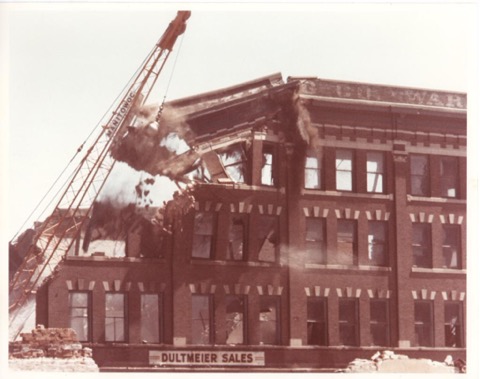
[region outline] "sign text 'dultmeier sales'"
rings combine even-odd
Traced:
[[[149,351],[149,361],[150,365],[192,365],[190,366],[205,365],[209,366],[216,365],[223,366],[227,365],[256,366],[265,366],[265,359],[264,352],[232,351]]]

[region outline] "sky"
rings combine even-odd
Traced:
[[[3,73],[7,73],[8,82],[2,93],[7,102],[2,101],[7,128],[2,128],[4,166],[2,208],[7,210],[2,230],[8,230],[9,239],[14,236],[90,132],[97,125],[164,31],[179,9],[192,9],[185,33],[177,43],[161,75],[152,102],[160,102],[165,96],[167,101],[229,86],[279,72],[286,78],[290,76],[311,76],[319,78],[466,92],[473,92],[472,83],[477,83],[478,35],[475,24],[479,14],[473,3],[395,4],[251,4],[247,6],[228,4],[91,4],[39,3],[10,5],[0,4],[3,35],[2,43],[7,59],[2,59]],[[118,175],[109,190],[118,190],[121,197],[127,198],[134,193],[133,184],[126,170]],[[158,180],[157,185],[158,203],[171,193],[172,185]]]

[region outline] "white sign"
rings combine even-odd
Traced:
[[[240,351],[178,351],[149,351],[149,365],[156,365],[197,366],[199,365],[204,366],[265,366],[265,359],[264,352]]]

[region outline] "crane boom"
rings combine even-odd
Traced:
[[[71,249],[78,249],[78,242],[93,204],[104,185],[116,162],[109,152],[123,135],[135,116],[135,110],[146,102],[170,54],[177,39],[186,29],[186,22],[190,16],[191,11],[178,11],[176,16],[127,86],[119,103],[114,107],[113,111],[76,168],[71,175],[59,198],[51,215],[39,226],[22,262],[11,279],[9,287],[10,339],[16,339],[28,314],[32,314],[36,291],[43,281],[53,273],[59,263]]]

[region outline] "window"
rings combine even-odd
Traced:
[[[430,224],[425,224],[418,223],[414,224],[413,223],[412,236],[413,266],[425,268],[431,268],[432,266],[431,236],[431,229]]]
[[[83,342],[91,340],[90,333],[91,308],[90,301],[90,294],[86,292],[70,292],[68,297],[69,305],[69,315],[70,321],[69,325],[76,333],[79,341]]]
[[[433,305],[431,301],[416,301],[414,305],[415,331],[415,346],[433,346],[433,316],[432,305]]]
[[[388,311],[388,300],[382,299],[370,299],[370,327],[371,339],[372,345],[377,346],[390,346],[389,337],[389,329],[388,322],[389,318]]]
[[[161,342],[161,327],[160,308],[161,310],[160,298],[158,294],[141,294],[141,340],[150,343],[157,343]]]
[[[356,243],[356,222],[351,220],[338,220],[337,225],[337,246],[336,263],[341,264],[348,265],[352,265],[356,264],[357,260]]]
[[[310,189],[321,189],[322,181],[321,173],[322,175],[321,166],[321,158],[318,152],[314,150],[307,151],[305,166],[305,188]]]
[[[278,243],[279,245],[278,237],[279,239],[278,230],[278,221],[276,216],[260,215],[258,221],[257,231],[258,247],[258,260],[268,262],[276,262],[278,259]]]
[[[275,345],[280,344],[280,298],[277,296],[260,296],[260,311],[259,315],[260,327],[260,344]]]
[[[194,217],[194,231],[192,253],[192,257],[197,258],[211,258],[212,253],[213,241],[213,214],[208,212],[197,212]]]
[[[239,183],[245,183],[246,179],[248,163],[246,152],[243,144],[235,144],[230,146],[229,146],[222,151],[218,152],[219,157],[226,171],[232,181]]]
[[[270,145],[263,145],[263,152],[262,150],[263,162],[261,172],[261,185],[273,186],[275,185],[275,181],[274,158],[274,147]]]
[[[213,303],[211,295],[195,295],[192,295],[192,336],[191,340],[193,344],[198,344],[202,345],[214,343],[213,312]]]
[[[121,293],[106,293],[105,314],[105,340],[108,341],[122,342],[127,341],[126,332],[126,309],[125,294]]]
[[[386,266],[387,264],[388,251],[387,246],[387,226],[386,222],[378,221],[369,221],[368,226],[368,261],[370,265],[377,266]]]
[[[326,263],[325,223],[325,219],[321,218],[307,218],[306,221],[306,238],[305,236],[306,244],[307,258],[309,262],[320,263]]]
[[[358,303],[357,299],[346,298],[340,298],[339,301],[339,337],[341,345],[350,346],[359,346],[358,327]]]
[[[233,295],[227,295],[226,298],[226,344],[242,344],[246,343],[246,327],[245,323],[246,319],[246,305],[245,296]]]
[[[421,196],[429,196],[430,194],[429,166],[428,161],[428,157],[420,155],[411,155],[410,158],[411,184],[411,194]]]
[[[245,215],[233,214],[232,213],[230,221],[229,240],[227,255],[227,259],[232,260],[243,260],[245,255],[246,248],[245,244],[246,240],[246,234],[247,228]]]
[[[443,225],[443,240],[442,245],[443,257],[444,261],[443,266],[449,268],[460,268],[460,226],[458,225]]]
[[[367,152],[367,192],[376,193],[384,193],[384,154],[380,152]]]
[[[344,150],[336,150],[336,189],[343,191],[353,191],[353,178],[352,174],[353,164],[353,155],[352,151]]]
[[[455,198],[458,194],[458,170],[459,170],[457,158],[455,157],[440,157],[440,189],[442,197],[450,197]]]
[[[461,302],[445,302],[444,315],[445,346],[452,347],[464,347],[463,336],[463,310]]]
[[[307,344],[312,345],[327,346],[328,344],[327,310],[327,299],[323,298],[315,297],[316,298],[309,297],[307,301]]]

